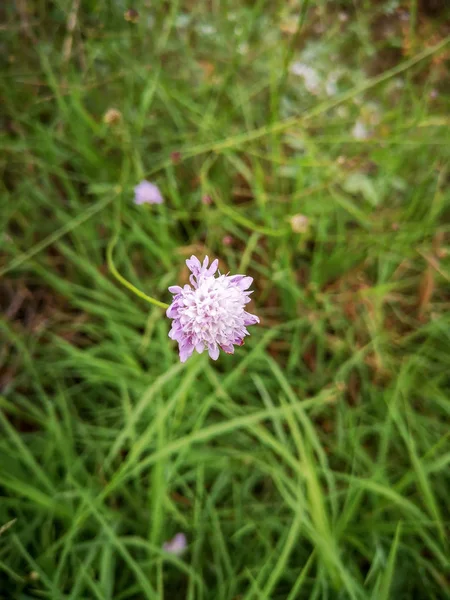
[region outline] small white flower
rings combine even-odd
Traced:
[[[365,125],[361,120],[357,120],[355,124],[352,129],[351,133],[353,137],[354,138],[358,140],[364,140],[369,139],[370,135]]]
[[[197,29],[199,33],[206,36],[210,36],[216,34],[216,30],[214,26],[210,24],[200,24]]]
[[[185,28],[190,24],[191,18],[188,14],[184,13],[180,13],[176,18],[175,23],[175,27],[180,29]]]
[[[349,114],[349,112],[348,107],[344,105],[341,105],[336,108],[336,114],[341,118],[347,118]]]
[[[239,53],[239,54],[243,55],[247,54],[249,50],[249,46],[247,42],[243,42],[238,45],[237,49]]]
[[[320,78],[316,70],[303,63],[299,62],[294,62],[290,68],[290,72],[294,75],[302,77],[306,88],[310,93],[315,95],[319,93],[320,87]]]

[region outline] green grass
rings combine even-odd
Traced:
[[[450,245],[448,33],[445,14],[429,15],[414,1],[402,3],[412,17],[402,22],[397,2],[305,2],[299,14],[290,2],[198,1],[137,3],[138,23],[126,22],[122,3],[28,1],[7,8],[4,28],[3,109],[0,291],[3,314],[0,324],[0,599],[132,599],[245,600],[450,598],[449,581]],[[117,282],[107,265],[107,245],[115,238],[114,261],[119,273],[145,294],[169,302],[168,286],[186,280],[184,261],[191,253],[219,257],[224,271],[251,273],[255,280],[253,310],[263,321],[233,356],[222,355],[216,364],[201,354],[180,365],[163,309],[148,304]],[[167,202],[161,206],[134,206],[133,187],[145,177],[159,184]],[[298,60],[313,67],[322,81],[316,94],[310,93],[292,67]],[[185,532],[190,548],[181,558],[165,553],[161,546],[177,532]],[[309,219],[305,233],[294,233],[289,220],[298,213]],[[109,125],[102,118],[110,107],[119,110],[123,118]],[[370,137],[356,140],[352,129],[359,120]],[[207,207],[200,199],[208,193],[214,202]],[[337,78],[333,96],[324,87]]]

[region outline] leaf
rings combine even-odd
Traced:
[[[386,569],[382,577],[381,584],[381,589],[377,596],[378,600],[388,600],[391,596],[391,590],[392,582],[394,578],[394,573],[395,565],[400,537],[401,529],[401,521],[399,521],[397,525],[395,537],[390,551],[387,564]]]
[[[369,202],[373,206],[377,206],[379,202],[379,196],[370,178],[362,173],[353,173],[343,182],[343,189],[347,192],[354,195],[361,194],[365,200]]]

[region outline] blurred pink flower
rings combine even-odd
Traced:
[[[138,205],[141,205],[146,203],[151,204],[162,204],[164,200],[158,187],[154,184],[143,179],[134,189],[135,194],[134,203]]]
[[[230,235],[225,235],[222,239],[222,241],[223,245],[227,246],[231,246],[234,242],[234,238]]]
[[[172,539],[168,541],[163,544],[163,549],[167,552],[176,556],[180,556],[184,553],[187,548],[187,541],[186,536],[182,533],[177,533]]]

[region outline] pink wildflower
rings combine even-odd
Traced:
[[[151,204],[160,204],[164,202],[164,200],[158,187],[154,184],[144,180],[137,185],[134,189],[135,194],[134,203],[138,205],[141,205],[146,203]]]
[[[182,533],[177,533],[172,539],[168,541],[163,544],[163,549],[167,552],[176,556],[181,556],[185,551],[187,547],[187,541],[186,536]]]
[[[191,272],[190,281],[191,285],[169,287],[169,291],[173,294],[173,302],[167,310],[167,316],[173,320],[169,337],[178,342],[180,361],[185,362],[195,350],[200,353],[207,349],[211,358],[217,360],[220,348],[229,354],[234,353],[234,345],[243,345],[245,336],[250,335],[246,327],[260,322],[258,317],[245,311],[245,306],[250,300],[251,291],[247,291],[254,279],[244,275],[215,275],[218,268],[218,259],[214,260],[209,267],[209,259],[207,255],[202,264],[194,255],[186,263]]]

